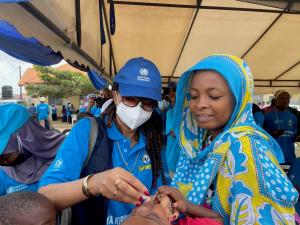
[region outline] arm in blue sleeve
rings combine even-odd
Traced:
[[[89,119],[82,119],[76,124],[67,137],[59,149],[56,157],[40,181],[40,187],[50,184],[66,182],[77,180],[80,176],[81,171],[84,163],[88,154],[89,137],[90,129],[90,123]]]

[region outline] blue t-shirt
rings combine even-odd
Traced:
[[[71,116],[71,110],[69,106],[66,106],[67,116]]]
[[[25,191],[29,191],[36,192],[38,189],[39,184],[40,183],[36,182],[32,184],[27,184],[21,183],[16,181],[10,177],[1,169],[0,170],[0,196],[16,192]]]
[[[91,107],[91,114],[92,114],[96,117],[100,117],[101,112],[101,108],[94,105],[94,106]]]
[[[173,130],[174,126],[174,108],[171,108],[167,111],[166,116],[166,130],[165,132],[167,136],[166,152],[166,156],[167,167],[169,171],[173,174],[175,173],[176,168],[180,152],[181,149],[177,139],[176,140],[175,134]]]
[[[79,179],[82,168],[88,153],[88,148],[90,127],[90,123],[89,119],[81,119],[74,127],[69,134],[60,148],[55,159],[46,172],[40,181],[40,187],[51,184],[66,182]],[[124,160],[128,163],[129,170],[132,170],[133,175],[136,177],[150,190],[152,182],[152,172],[150,159],[145,150],[145,138],[141,133],[137,144],[132,148],[130,148],[130,141],[123,136],[113,124],[112,127],[107,129],[108,133],[108,137],[114,141],[112,154],[113,168],[118,166],[127,169]],[[110,200],[108,204],[108,209],[107,224],[112,225],[117,225],[127,218],[135,206],[130,204],[125,204]],[[158,186],[162,185],[161,178],[158,181]],[[157,190],[151,190],[154,192]],[[120,147],[119,150],[118,143]],[[122,158],[123,155],[124,161]]]
[[[121,167],[130,172],[146,186],[153,195],[157,190],[150,190],[152,182],[152,174],[150,158],[146,152],[145,145],[146,139],[141,133],[138,142],[131,149],[130,144],[130,140],[124,137],[119,131],[113,123],[112,128],[108,128],[108,137],[114,141],[113,146],[112,157],[113,167]],[[110,200],[108,204],[108,208],[107,225],[119,225],[128,217],[131,212],[135,207],[134,205],[122,203],[116,201]],[[162,185],[161,178],[158,181],[158,186]],[[126,167],[125,163],[129,163]]]
[[[87,112],[87,108],[83,106],[80,106],[79,108],[79,112]]]
[[[284,133],[280,136],[275,138],[276,140],[280,146],[283,152],[285,160],[286,163],[290,163],[293,162],[296,157],[295,152],[295,147],[294,145],[295,137],[297,133],[297,120],[296,116],[289,111],[280,112],[276,111],[267,114],[264,121],[264,129],[270,133],[277,130],[283,129]]]
[[[265,116],[264,115],[262,112],[259,111],[255,113],[254,112],[253,116],[256,123],[257,124],[262,127],[263,127],[264,121]]]
[[[44,120],[48,119],[49,112],[49,108],[48,104],[44,103],[41,103],[37,105],[37,112],[38,120]]]
[[[30,116],[34,116],[35,115],[37,110],[35,106],[30,106],[28,109],[29,114],[30,112]]]

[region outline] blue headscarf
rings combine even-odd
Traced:
[[[253,77],[250,69],[242,59],[229,55],[212,55],[199,62],[183,74],[178,82],[176,99],[174,128],[181,150],[175,174],[171,185],[177,187],[188,200],[196,204],[208,203],[209,189],[213,186],[215,196],[209,199],[213,209],[221,214],[224,219],[224,224],[277,224],[278,220],[286,224],[292,224],[294,210],[293,206],[297,200],[298,194],[277,162],[283,161],[283,154],[277,142],[259,126],[255,124],[252,113]],[[189,108],[190,95],[189,90],[192,77],[198,70],[211,70],[216,72],[224,78],[235,100],[235,104],[230,117],[223,130],[211,143],[208,139],[208,130],[199,127]]]
[[[206,156],[213,149],[207,148],[203,151],[201,151],[202,145],[205,141],[207,130],[199,128],[197,123],[190,111],[189,106],[190,96],[189,89],[193,73],[200,70],[211,70],[221,74],[226,81],[232,94],[233,94],[236,103],[229,121],[227,123],[221,135],[224,136],[229,133],[231,128],[239,126],[249,126],[267,139],[273,147],[272,150],[278,161],[280,163],[284,162],[284,157],[282,151],[277,143],[268,133],[255,123],[252,113],[253,81],[251,70],[244,61],[235,56],[223,55],[212,55],[202,60],[183,74],[180,78],[178,85],[178,90],[184,90],[177,92],[176,96],[175,115],[180,115],[175,117],[174,123],[176,136],[180,137],[180,144],[189,157],[195,158],[193,157],[201,158]]]
[[[18,104],[9,103],[11,104],[6,104],[0,105],[0,155],[2,154],[10,138],[13,133],[24,125],[29,118],[29,114],[27,109],[23,106]]]

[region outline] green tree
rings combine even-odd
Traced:
[[[30,84],[26,86],[26,90],[29,96],[33,97],[46,96],[56,98],[66,98],[72,96],[81,95],[86,95],[89,93],[95,93],[96,91],[92,84],[87,76],[85,76],[80,73],[68,71],[61,71],[50,67],[34,66],[34,69],[38,72],[38,76],[40,77],[43,82],[42,84]]]

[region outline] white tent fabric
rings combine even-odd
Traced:
[[[170,80],[176,80],[188,68],[207,55],[215,53],[224,53],[233,54],[243,58],[249,65],[254,75],[256,93],[269,93],[283,87],[293,92],[299,92],[300,80],[300,15],[299,11],[288,10],[263,5],[273,1],[263,1],[257,0],[251,2],[261,2],[261,5],[235,0],[206,0],[198,1],[198,6],[196,0],[130,0],[115,1],[116,31],[114,35],[109,35],[107,23],[109,23],[109,1],[103,1],[106,11],[103,21],[106,34],[106,44],[101,46],[100,37],[99,0],[80,0],[81,42],[80,47],[77,41],[75,0],[33,0],[28,3],[16,4],[0,4],[0,19],[4,19],[15,25],[20,32],[27,36],[34,36],[44,44],[61,53],[65,59],[84,67],[88,66],[105,74],[107,79],[112,79],[114,75],[129,58],[142,56],[151,60],[158,65],[165,83]],[[51,30],[51,24],[56,26],[56,31]],[[281,1],[280,5],[284,5],[284,1]],[[64,37],[57,30],[61,31]],[[38,15],[42,15],[42,20]]]

